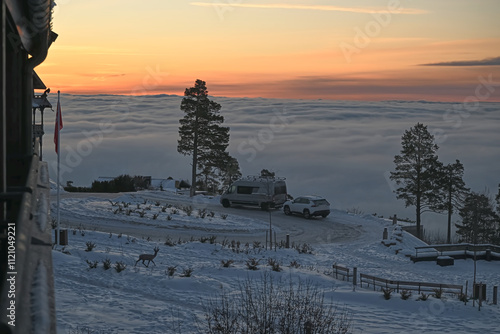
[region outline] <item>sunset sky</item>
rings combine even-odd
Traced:
[[[206,81],[210,94],[216,96],[359,100],[399,100],[464,101],[471,97],[483,101],[500,101],[500,0],[336,0],[274,0],[167,1],[163,0],[134,1],[126,0],[59,0],[54,10],[53,30],[60,35],[50,49],[47,59],[36,70],[46,85],[52,89],[75,94],[181,94],[199,78]]]

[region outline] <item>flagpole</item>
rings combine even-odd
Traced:
[[[56,117],[56,127],[55,131],[57,131],[57,226],[56,235],[57,245],[61,245],[60,234],[60,153],[59,155],[60,147],[60,121],[61,117],[60,102],[60,92],[58,89],[58,99]]]

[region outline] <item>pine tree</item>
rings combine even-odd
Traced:
[[[437,186],[435,177],[438,165],[438,158],[436,154],[438,147],[434,142],[434,136],[428,132],[427,127],[422,124],[418,123],[415,126],[405,132],[402,137],[402,149],[399,155],[395,155],[394,162],[396,165],[395,172],[391,172],[390,178],[395,181],[398,187],[395,191],[397,195],[397,199],[404,199],[406,207],[411,206],[415,206],[416,212],[416,237],[421,238],[421,213],[428,211],[433,211],[433,205],[437,199],[436,190]]]
[[[227,153],[225,151],[229,143],[229,127],[223,127],[224,118],[220,113],[221,105],[209,99],[205,81],[197,79],[193,87],[186,88],[180,108],[185,112],[184,118],[180,119],[179,136],[178,145],[177,149],[179,153],[192,156],[192,184],[190,192],[190,196],[194,196],[197,182],[198,168],[207,173],[214,168],[220,168],[217,162],[218,158]]]
[[[470,193],[465,200],[464,205],[459,212],[460,216],[462,219],[461,224],[456,224],[457,229],[457,233],[461,238],[460,242],[465,242],[477,244],[486,243],[493,243],[497,242],[498,235],[497,216],[494,210],[494,208],[489,197],[483,194],[474,193]]]
[[[458,159],[456,162],[445,166],[441,163],[438,163],[437,173],[435,175],[438,188],[438,197],[439,201],[433,204],[432,208],[436,211],[443,211],[447,213],[448,224],[447,227],[447,243],[451,243],[451,223],[452,215],[461,208],[466,197],[469,193],[469,189],[465,185],[463,178],[464,172],[463,164]]]

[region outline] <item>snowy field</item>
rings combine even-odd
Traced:
[[[393,222],[368,215],[354,215],[335,209],[328,218],[307,220],[300,217],[286,216],[280,211],[269,213],[247,208],[224,208],[218,204],[217,198],[197,197],[193,200],[186,196],[168,192],[145,191],[125,194],[61,194],[61,222],[69,232],[69,245],[53,250],[58,333],[203,333],[205,306],[223,292],[234,294],[247,279],[260,281],[265,274],[282,281],[309,281],[324,293],[326,302],[348,311],[352,321],[352,333],[499,333],[500,305],[492,305],[492,286],[500,284],[500,262],[477,261],[477,280],[487,284],[487,299],[480,311],[469,302],[465,305],[453,295],[447,293],[440,299],[431,296],[425,301],[418,301],[416,292],[406,301],[395,291],[390,300],[385,300],[381,291],[359,286],[354,290],[352,283],[332,277],[332,265],[336,263],[350,268],[357,267],[359,273],[374,275],[380,278],[464,285],[468,280],[470,292],[473,275],[473,260],[456,260],[454,266],[440,267],[434,262],[412,262],[408,257],[421,242],[403,231],[402,241],[388,248],[381,243],[383,229],[388,227],[390,239],[401,230]],[[289,233],[293,248],[265,249],[265,243],[270,219],[278,240],[284,240]],[[155,247],[160,247],[154,262],[147,267],[137,262],[140,253],[152,254]],[[246,262],[253,258],[258,261],[258,270],[249,270]],[[275,260],[283,271],[273,271],[268,263],[269,259]],[[114,269],[117,261],[126,264],[125,270],[118,272]],[[105,271],[103,263],[108,258],[112,267]],[[96,244],[92,251],[86,251],[88,244]],[[223,267],[222,262],[233,261],[230,267]],[[88,263],[97,262],[97,268],[91,269]],[[51,214],[55,216],[54,197]],[[169,276],[169,267],[176,270]]]

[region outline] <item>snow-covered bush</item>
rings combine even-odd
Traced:
[[[260,280],[253,280],[249,278],[241,284],[239,293],[229,295],[224,291],[217,297],[207,302],[204,306],[205,318],[206,322],[201,326],[203,332],[208,334],[223,333],[303,333],[307,322],[311,325],[313,333],[341,333],[346,334],[352,332],[351,317],[347,310],[340,310],[331,303],[326,303],[322,292],[310,281],[284,281],[273,278],[270,274],[264,274]]]

